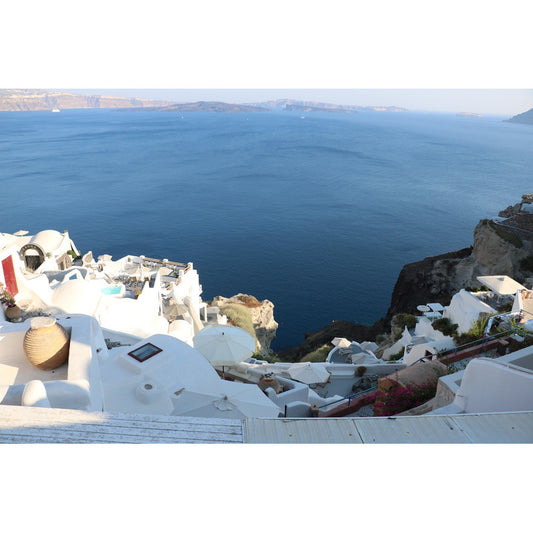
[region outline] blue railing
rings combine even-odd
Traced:
[[[439,358],[453,353],[455,356],[459,351],[471,346],[477,345],[484,346],[489,342],[497,338],[510,335],[510,334],[517,333],[517,328],[512,328],[512,329],[497,333],[490,336],[485,336],[481,339],[478,339],[462,345],[457,346],[452,349],[447,350],[443,352],[438,353],[424,356],[414,362],[408,366],[412,366],[423,360],[435,357]]]
[[[351,405],[351,400],[354,398],[361,396],[367,393],[372,392],[377,390],[377,386],[375,386],[370,388],[363,391],[361,391],[334,401],[320,406],[319,409],[324,409],[322,408],[327,407],[348,400],[347,406]]]
[[[456,347],[447,351],[422,357],[408,366],[411,366],[423,360],[437,356],[439,358],[451,354],[456,354],[461,350],[471,346],[478,345],[485,346],[489,341],[518,332],[516,327],[490,336],[485,336],[481,339],[476,340]],[[334,401],[320,406],[319,410],[329,406],[344,402],[348,400],[347,406],[351,405],[351,400],[367,393],[372,392],[377,390],[377,386],[375,386],[370,388]]]

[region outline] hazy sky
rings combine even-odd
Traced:
[[[214,100],[243,103],[284,97],[353,105],[395,105],[413,110],[513,115],[533,108],[533,70],[530,66],[533,43],[529,13],[532,0],[508,0],[504,3],[484,0],[382,0],[375,2],[359,0],[269,0],[268,4],[246,0],[196,0],[190,3],[173,0],[151,0],[148,8],[142,0],[129,0],[127,10],[120,1],[26,0],[22,2],[6,2],[1,15],[6,22],[0,32],[0,68],[0,88],[91,88],[91,92],[183,101]]]
[[[115,95],[168,100],[182,102],[205,100],[216,100],[232,103],[249,103],[280,98],[291,98],[342,104],[382,106],[401,106],[413,111],[472,112],[487,114],[514,115],[533,108],[533,89],[312,89],[308,88],[302,89],[108,89],[73,89],[77,92],[92,94]]]

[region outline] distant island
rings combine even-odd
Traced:
[[[514,116],[508,120],[504,121],[507,122],[517,123],[528,124],[533,124],[533,108],[530,110],[520,114]]]
[[[216,101],[204,101],[180,103],[175,101],[157,100],[112,96],[75,94],[60,90],[30,89],[0,89],[0,111],[58,111],[70,109],[101,108],[107,108],[125,111],[197,112],[220,112],[227,113],[250,112],[261,112],[277,110],[286,111],[307,112],[355,113],[368,111],[391,112],[407,112],[407,109],[394,106],[368,106],[346,105],[285,99],[270,100],[265,102],[242,104],[228,103]]]
[[[304,101],[289,99],[276,99],[250,105],[260,106],[271,109],[277,109],[289,111],[312,112],[329,112],[356,113],[362,111],[406,112],[409,110],[395,106],[368,106],[346,105],[309,101]]]
[[[108,96],[86,95],[77,94],[59,91],[32,89],[0,89],[0,111],[37,111],[94,108],[141,108],[151,106],[164,106],[172,104],[173,102],[124,97]]]
[[[313,106],[309,106],[298,104],[287,104],[283,109],[287,111],[313,112],[325,112],[348,113],[356,113],[359,111],[355,110],[344,109],[341,107],[331,108],[327,107]]]
[[[280,110],[285,111],[308,112],[356,113],[360,111],[385,111],[394,112],[407,110],[403,108],[392,106],[387,107],[344,105],[319,102],[312,102],[287,99],[279,99],[262,102],[246,104],[231,104],[222,102],[210,101],[202,101],[191,103],[178,103],[162,107],[150,107],[130,109],[125,109],[125,111],[162,111],[185,112],[193,111],[212,112],[251,112]]]
[[[150,111],[173,112],[222,112],[226,113],[245,112],[267,112],[271,110],[269,109],[257,106],[241,104],[235,104],[213,101],[198,101],[200,102],[188,103],[179,103],[163,106],[146,107],[142,108],[124,109],[121,111]]]

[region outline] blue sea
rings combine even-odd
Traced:
[[[210,113],[124,112],[114,110],[68,110],[60,112],[0,112],[0,231],[12,233],[24,228],[32,234],[44,229],[67,230],[82,253],[92,249],[95,256],[108,253],[117,259],[129,253],[193,263],[200,273],[204,300],[243,292],[273,301],[279,327],[274,350],[302,343],[305,332],[314,331],[336,319],[371,324],[386,313],[397,276],[404,264],[471,245],[478,219],[494,216],[504,207],[519,202],[523,193],[533,193],[533,127],[503,122],[505,116],[465,117],[452,114],[363,112],[352,114],[276,112],[224,114]]]

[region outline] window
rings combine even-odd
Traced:
[[[140,362],[143,362],[161,352],[163,350],[150,343],[148,343],[128,353],[131,357]]]

